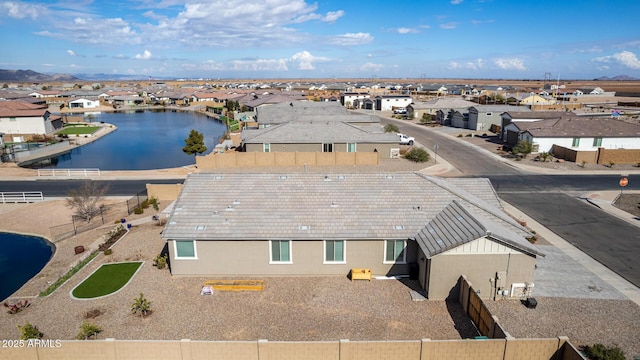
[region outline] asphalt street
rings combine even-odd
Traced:
[[[640,229],[624,221],[609,215],[595,206],[574,197],[561,193],[548,192],[522,193],[508,192],[510,193],[499,193],[500,197],[528,215],[539,223],[612,270],[636,286],[640,288],[640,267],[638,260],[640,253]]]

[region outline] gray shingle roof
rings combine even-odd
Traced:
[[[196,173],[188,176],[162,235],[164,239],[245,240],[292,239],[298,240],[337,239],[407,239],[412,238],[443,211],[453,200],[486,228],[505,235],[514,242],[523,241],[528,232],[499,209],[471,193],[475,189],[484,189],[487,179],[469,179],[468,190],[461,189],[446,180],[414,173],[374,174],[332,174],[328,175],[304,173],[284,174],[228,174]],[[481,184],[477,188],[469,184],[474,180]],[[493,225],[489,227],[482,223],[482,219]]]

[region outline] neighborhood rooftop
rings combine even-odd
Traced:
[[[189,175],[163,234],[164,239],[240,240],[245,239],[288,239],[305,240],[328,239],[411,239],[455,200],[459,206],[492,225],[484,226],[510,235],[514,244],[535,253],[524,238],[529,233],[497,207],[473,194],[494,194],[486,179],[466,179],[465,190],[443,179],[412,173],[376,174],[332,174],[328,175],[304,173],[284,174],[229,174],[198,173]]]

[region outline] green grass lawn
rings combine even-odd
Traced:
[[[72,291],[72,295],[77,298],[93,298],[107,295],[117,291],[125,285],[131,278],[142,264],[142,262],[129,262],[123,263],[104,264],[94,272],[91,276],[86,279]]]
[[[91,134],[95,132],[100,129],[100,127],[92,126],[66,126],[56,134],[65,135],[79,134],[77,135]]]

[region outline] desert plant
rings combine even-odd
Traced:
[[[537,145],[536,145],[531,142],[524,140],[520,140],[512,149],[512,153],[516,155],[521,155],[524,159],[529,154],[536,151],[537,149]]]
[[[384,132],[387,133],[398,133],[399,131],[399,127],[394,124],[388,124],[384,126]]]
[[[134,214],[143,214],[144,210],[141,206],[136,206],[134,209]]]
[[[108,186],[94,181],[86,180],[76,189],[74,189],[69,192],[69,197],[66,201],[66,205],[74,210],[76,215],[84,219],[88,222],[94,217],[100,213],[100,203],[104,195],[108,189]]]
[[[548,152],[541,152],[539,156],[542,161],[545,162],[551,157],[551,154]]]
[[[102,329],[96,325],[87,322],[83,322],[80,327],[80,331],[77,336],[76,338],[79,340],[87,340],[92,338],[97,339],[97,334],[103,331],[102,330]]]
[[[597,343],[592,346],[584,346],[583,350],[589,359],[594,360],[625,360],[626,358],[624,352],[616,345],[609,347],[607,347],[601,343]]]
[[[104,255],[112,255],[113,251],[113,250],[109,248],[109,249],[104,250]]]
[[[151,306],[151,302],[146,299],[143,294],[144,293],[140,293],[139,297],[134,299],[134,301],[131,306],[131,311],[135,314],[139,313],[141,317],[142,317],[146,316],[149,311]]]
[[[6,311],[10,314],[16,314],[20,312],[24,309],[30,306],[30,304],[28,300],[23,300],[25,301],[18,301],[10,305],[7,301],[3,304],[4,306],[10,310]]]
[[[612,167],[616,164],[615,163],[614,161],[609,161],[609,167],[612,168],[614,168]]]
[[[163,269],[166,267],[168,258],[166,254],[164,255],[158,255],[154,260],[154,265],[159,269]]]
[[[404,155],[406,159],[407,159],[414,162],[426,162],[430,160],[430,156],[428,152],[422,148],[416,147],[415,147],[411,149]]]
[[[148,199],[148,203],[152,206],[155,211],[159,211],[159,201],[157,197],[152,197]]]
[[[28,322],[26,322],[24,326],[17,326],[21,333],[20,340],[36,339],[40,339],[43,337],[43,333],[39,331],[39,329],[35,326]]]

